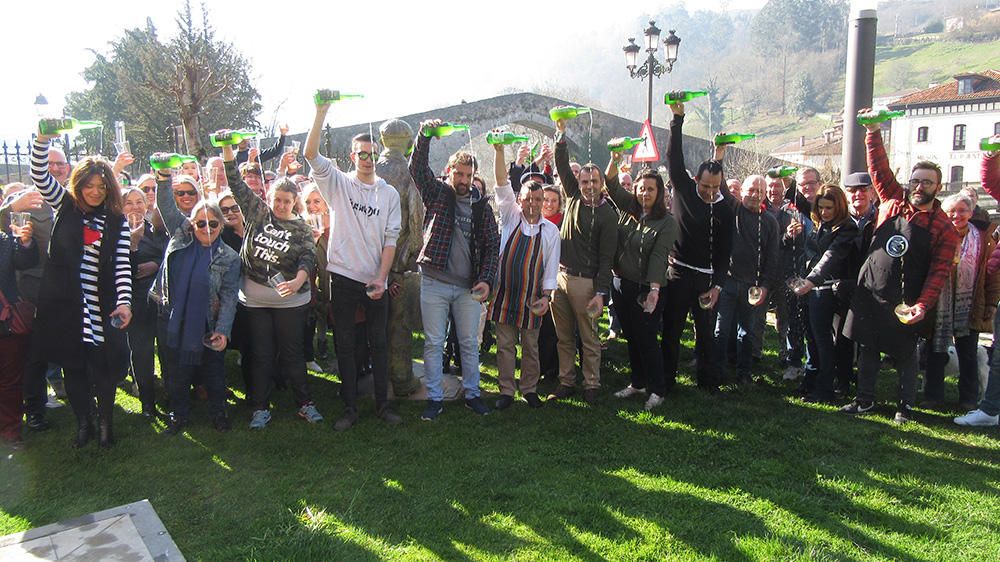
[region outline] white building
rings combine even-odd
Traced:
[[[891,120],[891,126],[884,132],[889,148],[890,163],[901,179],[908,177],[909,171],[917,161],[927,160],[940,164],[948,191],[953,191],[965,183],[979,184],[979,171],[982,154],[979,145],[981,139],[1000,132],[1000,70],[987,70],[979,73],[967,73],[956,75],[953,80],[905,96],[888,105],[891,110],[906,110],[906,116]]]

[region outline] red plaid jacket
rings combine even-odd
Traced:
[[[416,145],[409,164],[409,171],[420,194],[425,208],[423,227],[423,244],[417,259],[418,264],[444,271],[447,265],[455,220],[456,195],[453,188],[436,177],[429,165],[429,149],[431,138],[418,134]],[[488,198],[473,187],[472,192],[473,223],[472,227],[473,243],[470,248],[473,271],[477,282],[484,282],[493,287],[498,269],[500,236],[493,211]]]
[[[928,311],[935,307],[945,281],[952,271],[956,252],[960,241],[960,236],[944,212],[940,209],[940,202],[935,200],[930,210],[921,210],[910,203],[890,167],[880,132],[869,132],[866,136],[867,158],[869,172],[879,198],[882,202],[879,208],[875,228],[877,229],[885,222],[901,215],[912,224],[929,230],[931,237],[931,259],[923,288],[916,304]]]

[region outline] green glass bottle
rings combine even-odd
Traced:
[[[788,177],[793,175],[797,172],[798,168],[793,166],[776,166],[769,169],[766,173],[767,176],[773,178],[781,178]]]
[[[450,123],[442,123],[441,125],[434,127],[425,127],[422,131],[423,136],[428,137],[445,137],[459,131],[469,131],[469,126],[467,125]]]
[[[536,141],[532,146],[529,151],[527,162],[532,162],[538,157],[540,153],[541,141]]]
[[[182,154],[180,155],[181,163],[196,162],[198,161],[197,157],[193,155],[186,155]]]
[[[48,118],[39,120],[39,132],[44,135],[52,135],[102,127],[102,122],[94,120],[79,120],[72,118]]]
[[[645,142],[646,138],[642,137],[635,138],[631,137],[620,137],[609,140],[607,143],[607,149],[612,152],[621,152],[633,149],[636,146]]]
[[[753,139],[757,136],[753,134],[731,133],[733,134],[716,134],[714,141],[715,145],[718,146],[729,144],[735,144],[747,140]]]
[[[151,155],[149,161],[151,169],[160,170],[174,168],[179,168],[184,162],[184,155],[176,153],[156,152]]]
[[[551,121],[566,120],[573,119],[583,114],[590,113],[591,109],[587,107],[562,107],[552,108],[549,113]]]
[[[320,104],[331,103],[345,99],[354,99],[363,98],[363,95],[357,94],[348,94],[342,93],[338,90],[322,89],[318,89],[314,95],[314,102],[318,105]]]
[[[216,147],[221,147],[229,145],[237,145],[248,139],[258,137],[258,132],[243,129],[237,130],[224,130],[215,131],[217,132],[210,135],[211,144]]]
[[[981,139],[980,145],[980,149],[987,152],[995,152],[1000,151],[1000,142],[996,143],[990,143],[990,136],[985,138]]]
[[[664,103],[667,105],[674,105],[678,103],[685,103],[696,98],[709,95],[706,90],[693,90],[689,91],[685,91],[667,92],[664,97]]]
[[[487,134],[486,139],[487,143],[493,145],[509,145],[518,142],[530,142],[530,137],[526,135],[519,135],[509,132],[491,132]]]
[[[856,119],[859,125],[869,125],[881,123],[887,121],[896,117],[900,117],[906,115],[904,110],[891,111],[887,110],[880,110],[878,113],[871,116],[863,115],[858,115]]]

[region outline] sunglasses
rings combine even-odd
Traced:
[[[371,152],[357,151],[355,154],[359,160],[370,160],[375,161],[378,157],[378,153],[373,151]]]
[[[175,196],[181,197],[188,196],[192,197],[197,196],[198,192],[195,190],[176,190],[175,188],[174,192]]]
[[[205,229],[207,225],[211,229],[218,229],[220,224],[218,220],[211,220],[207,221],[203,220],[199,220],[192,223],[199,229]]]
[[[240,213],[241,210],[238,204],[230,206],[219,206],[223,214]]]
[[[146,193],[151,193],[155,192],[157,186],[153,185],[151,186],[145,186],[141,187],[141,190]]]

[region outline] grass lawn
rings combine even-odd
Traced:
[[[363,404],[361,422],[348,433],[334,433],[330,421],[340,413],[335,377],[312,378],[314,396],[329,422],[313,427],[296,418],[288,391],[278,393],[274,420],[264,432],[247,430],[249,412],[242,403],[233,407],[235,430],[219,435],[209,425],[204,403],[197,403],[189,433],[169,438],[137,414],[139,401],[120,391],[116,446],[110,452],[68,446],[74,423],[67,408],[50,411],[53,430],[29,435],[26,448],[0,464],[0,536],[148,497],[183,553],[191,560],[363,560],[367,559],[570,560],[990,560],[1000,554],[1000,434],[995,430],[965,430],[953,425],[947,415],[924,412],[919,421],[900,428],[891,423],[892,408],[858,420],[835,413],[834,407],[806,405],[793,397],[770,354],[760,369],[764,382],[743,392],[732,388],[715,397],[701,393],[687,377],[654,415],[644,412],[639,401],[620,402],[610,394],[627,383],[624,343],[612,342],[603,362],[601,402],[593,408],[578,400],[530,411],[523,402],[480,419],[457,403],[447,403],[443,416],[431,424],[418,419],[422,403],[400,403],[405,425],[393,429],[373,420],[371,400]],[[484,389],[497,391],[493,353],[484,358]],[[890,398],[893,375],[885,373],[879,396]],[[237,386],[238,371],[230,364],[230,381]]]

